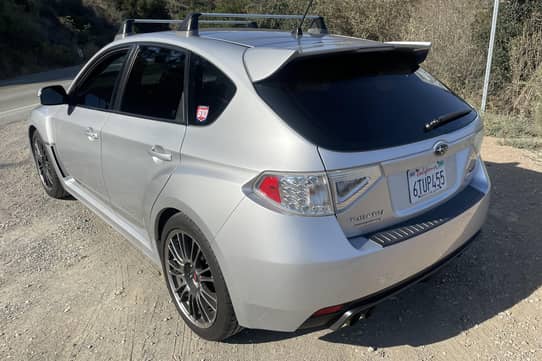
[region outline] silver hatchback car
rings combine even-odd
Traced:
[[[179,30],[134,34],[134,27],[149,20],[127,20],[118,39],[101,49],[81,70],[67,92],[58,85],[40,91],[42,105],[31,113],[27,134],[45,192],[58,199],[71,194],[107,221],[162,267],[169,292],[182,318],[200,337],[219,341],[236,333],[241,327],[285,331],[327,326],[334,330],[362,319],[376,303],[429,275],[463,250],[475,238],[486,219],[491,184],[480,156],[482,122],[474,109],[420,67],[431,47],[428,43],[393,42],[384,43],[328,34],[322,17],[310,16],[306,33],[263,30],[247,18],[298,19],[290,15],[191,14],[179,24]],[[211,19],[204,23],[235,24],[234,28],[199,28],[201,15]]]

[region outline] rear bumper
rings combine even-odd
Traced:
[[[307,326],[314,311],[333,305],[346,304],[347,308],[365,307],[386,297],[386,293],[394,293],[411,284],[458,253],[480,230],[486,218],[489,201],[489,180],[481,162],[479,172],[469,187],[474,189],[479,195],[452,217],[434,227],[405,240],[385,246],[367,237],[357,237],[356,241],[346,239],[335,217],[301,217],[281,215],[258,205],[248,199],[243,200],[215,239],[215,249],[224,274],[239,323],[244,327],[284,331],[293,331]],[[327,322],[334,321],[332,316]]]
[[[478,238],[480,231],[452,253],[428,268],[402,281],[397,284],[371,295],[365,297],[346,304],[344,308],[340,312],[318,317],[310,318],[298,329],[306,329],[326,326],[333,330],[337,330],[347,323],[351,319],[369,312],[375,306],[392,296],[401,292],[437,272],[461,254]]]

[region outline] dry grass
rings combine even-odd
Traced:
[[[491,113],[485,113],[483,116],[486,134],[500,138],[503,144],[509,145],[520,148],[535,150],[542,150],[542,129],[535,122],[533,118],[528,118],[511,115],[502,115]]]

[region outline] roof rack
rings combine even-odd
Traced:
[[[216,24],[239,25],[252,28],[258,27],[257,23],[249,20],[261,19],[282,20],[301,20],[303,15],[262,14],[247,14],[225,13],[200,13],[194,12],[188,14],[184,20],[150,19],[130,19],[124,20],[119,33],[115,38],[125,38],[130,35],[134,34],[134,24],[178,24],[178,31],[184,31],[189,36],[195,36],[199,35],[199,24]],[[312,35],[326,35],[328,31],[322,16],[314,15],[307,15],[306,19],[311,20],[308,32]],[[200,17],[213,18],[238,19],[244,19],[242,20],[199,20]]]

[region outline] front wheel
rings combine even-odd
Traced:
[[[59,178],[58,177],[54,168],[53,161],[49,156],[45,145],[41,137],[37,131],[35,131],[32,136],[31,140],[32,144],[32,152],[39,177],[43,187],[48,195],[57,199],[62,199],[67,197],[68,195],[64,189]]]
[[[196,225],[182,213],[178,213],[169,219],[165,225],[161,240],[162,248],[162,266],[169,292],[177,309],[184,320],[193,331],[204,339],[217,341],[225,339],[240,331],[222,273],[215,256],[207,240]]]

